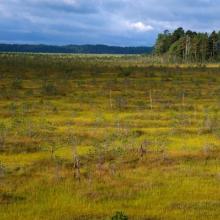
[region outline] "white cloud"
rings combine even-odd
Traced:
[[[140,22],[133,22],[135,23],[129,22],[127,22],[127,27],[130,29],[135,30],[141,32],[145,32],[150,31],[154,29],[151,25],[147,25],[142,22],[138,21]]]

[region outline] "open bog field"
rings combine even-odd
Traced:
[[[220,69],[218,65],[208,66],[167,66],[151,65],[149,58],[134,56],[94,56],[1,54],[0,59],[0,220],[7,220],[91,220],[123,219],[146,220],[220,220]],[[122,212],[121,216],[115,217],[117,211]]]

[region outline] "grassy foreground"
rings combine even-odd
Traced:
[[[18,55],[0,55],[0,220],[44,219],[49,220],[98,219],[103,220],[110,219],[118,211],[122,211],[129,219],[158,220],[220,220],[220,69],[216,65],[212,67],[169,67],[151,66],[141,57],[100,56]]]

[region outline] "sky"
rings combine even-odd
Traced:
[[[167,29],[171,31],[180,26],[186,29],[191,29],[197,31],[211,32],[213,30],[220,30],[220,0],[0,0],[0,43],[16,43],[62,45],[71,44],[102,44],[124,46],[152,46],[155,42],[157,34]]]

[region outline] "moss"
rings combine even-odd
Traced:
[[[130,219],[175,220],[193,219],[209,220],[218,219],[220,211],[219,202],[220,147],[218,114],[219,100],[218,94],[220,78],[218,64],[208,64],[206,68],[193,66],[165,66],[153,65],[153,60],[147,57],[56,55],[48,56],[45,62],[45,55],[0,55],[0,72],[4,73],[0,83],[0,88],[11,88],[0,95],[0,135],[5,144],[0,153],[0,162],[2,169],[0,176],[0,207],[1,219],[47,219],[51,220],[68,219],[110,219],[119,209]],[[22,87],[16,88],[18,92],[14,97],[11,86],[16,79],[22,80]],[[76,170],[76,157],[80,171],[80,178],[76,179],[73,174]],[[42,92],[42,82],[47,82],[50,90]]]

